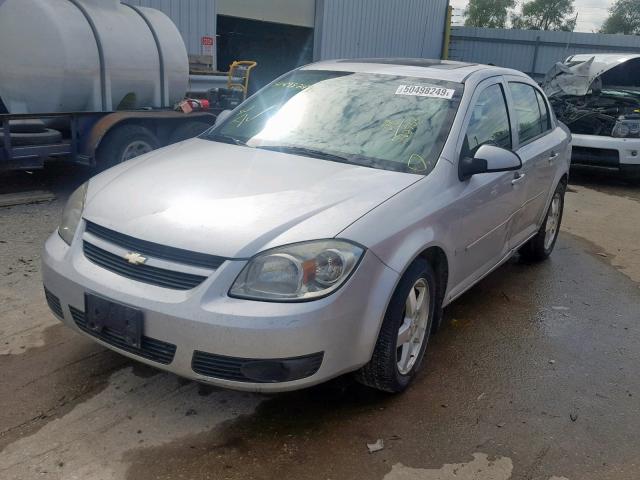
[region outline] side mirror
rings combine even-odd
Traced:
[[[222,110],[224,111],[220,112],[216,118],[214,126],[217,126],[225,120],[231,115],[232,111],[233,110]]]
[[[460,181],[464,181],[476,174],[512,171],[520,169],[522,166],[521,158],[515,153],[509,150],[495,146],[486,144],[479,147],[476,151],[473,157],[465,157],[460,160],[458,172]]]

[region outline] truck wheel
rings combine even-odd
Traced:
[[[60,142],[62,138],[62,135],[59,131],[51,129],[46,129],[42,132],[38,133],[10,133],[11,145],[16,146],[44,145],[53,144]],[[0,129],[0,145],[4,145],[4,133],[3,129]]]
[[[430,265],[424,259],[417,259],[404,274],[397,287],[388,306],[372,357],[369,363],[356,373],[356,380],[370,387],[393,393],[401,392],[408,387],[421,365],[432,328],[437,299],[436,276]]]
[[[205,122],[189,122],[179,126],[176,130],[172,133],[170,142],[175,143],[196,137],[211,127],[211,125]]]
[[[148,129],[139,125],[129,124],[125,124],[116,127],[108,133],[101,143],[96,154],[97,166],[100,168],[108,168],[115,165],[152,151],[159,147],[159,142],[155,135]]]
[[[525,244],[519,251],[520,255],[526,261],[537,262],[547,259],[552,252],[556,242],[560,228],[563,213],[564,201],[564,197],[566,186],[561,182],[557,187],[552,198],[546,217],[538,233]]]

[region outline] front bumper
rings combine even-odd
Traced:
[[[315,301],[296,303],[260,302],[227,297],[229,287],[245,265],[246,261],[225,261],[205,282],[190,290],[173,290],[143,283],[120,276],[89,261],[82,252],[82,236],[77,234],[71,248],[54,232],[46,242],[43,254],[43,280],[49,300],[58,300],[63,322],[77,331],[89,335],[79,320],[84,311],[84,294],[89,292],[144,311],[144,337],[153,342],[149,351],[157,353],[164,345],[175,346],[174,354],[155,357],[132,350],[110,338],[90,337],[105,346],[137,360],[194,380],[240,390],[272,392],[298,389],[317,384],[360,367],[370,359],[389,298],[398,280],[398,274],[383,264],[375,255],[368,251],[347,283],[332,295]],[[216,369],[235,361],[254,361],[251,368],[277,368],[282,362],[264,364],[264,360],[285,359],[294,361],[313,356],[320,367],[309,376],[291,381],[276,381],[270,383],[230,380],[228,375],[218,375]],[[289,368],[298,368],[298,377],[308,363]],[[205,370],[201,365],[210,365],[213,360],[213,369]],[[211,355],[203,360],[196,352]],[[196,371],[211,373],[218,376],[204,375]]]
[[[593,166],[623,170],[627,167],[636,167],[640,168],[640,139],[636,138],[620,138],[604,136],[573,134],[572,139],[573,148],[572,163],[576,165]]]

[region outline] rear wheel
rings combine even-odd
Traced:
[[[400,392],[408,387],[421,365],[431,332],[437,298],[436,293],[436,279],[433,270],[425,260],[418,259],[409,268],[402,278],[394,293],[386,313],[372,357],[369,363],[356,373],[356,379],[363,384],[381,390],[394,393]]]
[[[102,141],[96,154],[97,164],[99,168],[108,168],[115,165],[152,151],[159,147],[159,142],[155,135],[147,128],[139,125],[129,124],[125,124],[116,127],[108,133]]]
[[[549,257],[555,245],[560,228],[563,213],[564,201],[564,197],[566,186],[561,182],[557,187],[552,198],[546,217],[538,233],[523,246],[519,252],[523,259],[527,261],[541,261]]]

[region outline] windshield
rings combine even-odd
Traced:
[[[312,70],[299,70],[282,77],[266,87],[237,108],[226,121],[204,134],[202,138],[218,141],[274,150],[376,168],[421,174],[428,174],[434,167],[446,140],[462,94],[463,84],[429,79],[389,75]]]

